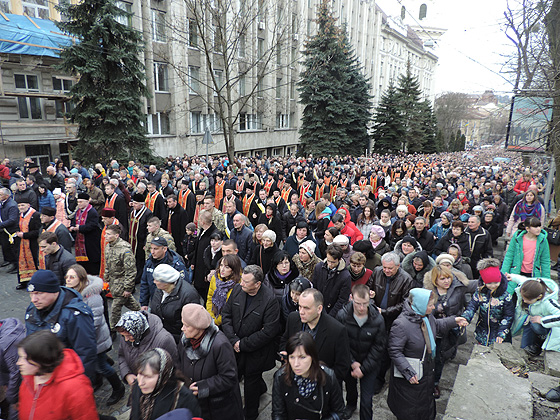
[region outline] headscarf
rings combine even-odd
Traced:
[[[409,292],[413,299],[411,307],[414,312],[422,318],[423,323],[421,327],[427,347],[427,352],[431,354],[432,358],[435,358],[436,345],[434,335],[431,326],[429,322],[429,318],[426,314],[427,309],[432,292],[430,290],[419,288],[413,288]]]
[[[453,266],[461,271],[463,261],[462,258],[462,251],[459,245],[455,243],[454,243],[450,245],[448,249],[453,247],[453,248],[457,250],[458,252],[457,258],[456,258],[454,263]]]
[[[130,311],[123,314],[118,322],[115,327],[117,328],[120,327],[133,336],[134,340],[133,345],[138,346],[144,334],[149,328],[147,317],[143,313],[139,311]]]
[[[429,267],[430,264],[429,257],[426,251],[422,251],[416,252],[414,255],[413,260],[417,258],[421,259],[423,263],[423,267],[420,271],[424,270],[425,268]],[[417,271],[413,263],[413,268],[415,272],[420,272],[418,271]]]
[[[170,354],[166,350],[159,348],[155,348],[153,351],[157,352],[160,357],[159,364],[159,373],[158,380],[154,389],[150,394],[142,394],[140,398],[140,408],[139,412],[141,420],[149,420],[151,417],[156,398],[171,378],[174,370],[173,365],[173,361]]]

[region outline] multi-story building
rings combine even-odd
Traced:
[[[296,151],[302,106],[298,102],[297,82],[299,77],[301,52],[305,40],[316,33],[315,18],[320,0],[295,0],[287,2],[280,0],[227,0],[228,12],[219,17],[209,13],[198,19],[195,11],[186,5],[216,7],[212,0],[121,0],[116,5],[132,14],[120,21],[142,32],[145,45],[142,59],[146,68],[146,81],[151,97],[145,101],[146,126],[156,154],[162,155],[205,154],[204,131],[209,128],[214,142],[208,146],[210,154],[222,154],[226,151],[219,114],[220,104],[217,89],[223,95],[229,82],[235,131],[235,150],[242,155],[257,153],[271,155],[289,154]],[[6,40],[0,35],[0,134],[4,154],[12,157],[35,156],[47,161],[67,153],[76,131],[62,116],[67,105],[63,96],[74,81],[54,70],[57,49],[51,46],[73,41],[58,32],[51,20],[61,19],[51,0],[0,0],[0,31],[22,32]],[[332,8],[340,23],[346,25],[349,39],[366,76],[370,81],[375,106],[390,82],[406,71],[408,61],[427,98],[433,98],[433,75],[437,60],[429,41],[421,38],[428,32],[422,23],[414,31],[406,16],[385,13],[373,0],[333,0]],[[218,19],[237,21],[235,27],[244,27],[231,39],[232,31],[220,33]],[[425,4],[414,0],[402,0],[402,4],[411,3],[425,19],[428,14]],[[25,36],[39,36],[40,43],[26,42]],[[226,38],[233,44],[220,51],[220,43]],[[25,31],[16,21],[28,24]],[[243,22],[239,16],[249,17]]]

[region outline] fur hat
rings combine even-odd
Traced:
[[[272,242],[276,242],[276,239],[277,237],[275,232],[271,230],[266,230],[262,235],[263,240],[265,238],[266,238],[270,239]]]
[[[212,319],[208,311],[204,307],[199,304],[194,303],[190,303],[182,307],[182,318],[183,322],[187,324],[191,327],[201,330],[207,329],[212,323]]]

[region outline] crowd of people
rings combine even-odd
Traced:
[[[98,419],[94,394],[106,378],[113,390],[106,404],[115,405],[130,389],[130,419],[184,418],[257,420],[261,396],[268,390],[262,374],[281,365],[273,377],[272,419],[349,419],[359,406],[359,420],[373,419],[372,398],[388,385],[388,406],[398,419],[434,419],[443,367],[467,340],[466,326],[478,315],[474,338],[482,345],[511,341],[514,334],[522,334],[521,345],[530,356],[560,349],[558,285],[550,279],[551,259],[545,224],[548,204],[543,201],[545,173],[523,166],[517,156],[495,163],[492,149],[470,154],[405,155],[361,157],[305,158],[213,158],[209,162],[197,157],[168,158],[162,167],[132,161],[99,163],[89,169],[74,160],[69,168],[59,159],[42,171],[30,158],[19,168],[5,159],[0,166],[0,243],[6,271],[18,275],[16,289],[28,291],[31,300],[23,322],[13,317],[0,321],[0,386],[5,386],[1,418],[50,419]],[[505,235],[508,246],[503,263],[493,256],[499,238]],[[107,353],[118,340],[118,360],[113,361]],[[560,388],[552,389],[548,398],[560,401]]]

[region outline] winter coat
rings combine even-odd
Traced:
[[[4,203],[0,203],[0,231],[6,229],[9,233],[13,233],[19,230],[19,211],[16,202],[11,198],[7,198]]]
[[[285,288],[296,278],[300,275],[299,271],[294,261],[290,259],[290,273],[284,280],[280,279],[276,267],[272,267],[266,275],[263,284],[264,285],[272,290],[280,305],[283,296]]]
[[[381,309],[381,313],[384,318],[387,331],[389,331],[393,322],[401,312],[405,298],[407,298],[409,292],[413,287],[413,281],[409,274],[400,267],[397,272],[391,279],[386,309]],[[383,271],[383,267],[377,267],[373,272],[369,286],[371,290],[375,291],[374,303],[379,309],[385,293],[388,278]]]
[[[284,327],[291,312],[298,311],[298,304],[293,301],[291,295],[289,286],[287,286],[284,291],[284,295],[283,295],[281,303],[281,314]],[[312,287],[312,283],[308,279],[300,277],[300,281],[303,288],[306,289]]]
[[[248,294],[242,290],[241,284],[234,286],[233,290],[222,311],[222,329],[232,346],[239,340],[239,351],[236,356],[239,372],[244,374],[259,373],[270,370],[275,366],[276,352],[275,339],[281,333],[280,314],[280,304],[271,288],[261,286],[249,305],[246,305]]]
[[[193,263],[194,267],[193,284],[198,291],[205,290],[207,291],[208,283],[206,282],[206,278],[208,271],[204,263],[204,251],[210,244],[210,237],[213,233],[218,231],[215,225],[213,223],[210,227],[202,232],[202,228],[199,228],[198,241],[196,245],[196,249],[194,255],[194,259]]]
[[[163,291],[157,288],[150,300],[150,312],[158,316],[161,320],[165,329],[170,332],[177,344],[180,338],[182,325],[181,314],[183,306],[189,303],[201,304],[201,299],[196,289],[184,279],[178,279],[174,288],[165,298],[162,303]]]
[[[435,242],[434,235],[430,232],[425,227],[419,235],[415,228],[411,228],[413,229],[408,233],[416,239],[418,243],[422,248],[424,250],[430,255],[434,252]]]
[[[43,195],[39,194],[38,197],[38,204],[39,208],[38,211],[41,212],[41,210],[45,207],[57,208],[56,207],[56,205],[54,197],[52,193],[52,192],[47,189]]]
[[[327,366],[335,371],[336,376],[339,381],[343,380],[350,370],[351,358],[348,335],[344,326],[333,317],[327,314],[323,311],[315,328],[316,332],[315,339],[319,360]],[[299,312],[296,311],[289,314],[285,330],[280,340],[280,351],[285,350],[286,343],[291,336],[300,331],[304,331]]]
[[[278,212],[274,210],[274,217],[268,218],[266,214],[262,213],[259,217],[257,224],[265,224],[269,230],[275,231],[276,235],[276,244],[279,245],[281,241],[285,239],[282,221]],[[274,202],[267,205],[270,206],[275,206]],[[252,237],[252,231],[251,234]]]
[[[141,306],[148,306],[151,298],[154,294],[156,289],[153,279],[153,270],[160,264],[167,264],[171,266],[180,273],[179,281],[186,279],[186,267],[184,266],[183,259],[175,252],[168,249],[164,257],[160,261],[156,260],[151,256],[146,262],[141,279],[140,290],[140,302]]]
[[[313,276],[314,270],[316,265],[322,261],[314,253],[311,260],[306,263],[302,262],[298,252],[292,259],[300,274],[302,276],[308,280],[313,283]]]
[[[84,374],[84,369],[77,354],[71,349],[65,348],[64,357],[60,365],[56,367],[50,379],[44,384],[39,387],[39,391],[34,390],[34,376],[24,376],[19,393],[19,411],[20,419],[33,420],[97,420],[98,416],[90,380]]]
[[[156,420],[165,414],[173,410],[183,408],[190,410],[192,416],[200,417],[201,411],[197,399],[189,389],[187,385],[172,377],[164,386],[155,399],[154,405],[149,420]],[[142,393],[136,381],[132,387],[131,396],[131,401],[130,420],[141,420],[140,405],[140,400]]]
[[[348,270],[350,274],[351,280],[351,285],[352,289],[355,285],[361,284],[365,285],[371,282],[370,281],[373,271],[369,269],[364,267],[364,271],[362,276],[358,279],[354,279],[352,276],[351,268],[349,266]]]
[[[182,335],[178,348],[179,366],[183,374],[198,385],[198,399],[204,420],[243,420],[243,411],[238,379],[237,367],[234,350],[224,333],[220,332],[213,322],[207,330],[198,349],[193,349],[189,340]]]
[[[258,245],[254,248],[252,256],[249,264],[255,264],[261,267],[264,273],[268,273],[271,267],[273,257],[275,253],[279,250],[275,243],[274,245],[268,248],[263,248],[262,245]]]
[[[104,316],[104,310],[103,299],[100,294],[103,289],[103,280],[96,276],[88,275],[88,284],[81,293],[84,301],[88,305],[92,311],[94,320],[94,325],[96,334],[97,352],[98,354],[109,350],[112,346],[110,331]]]
[[[360,327],[354,317],[353,302],[349,302],[337,313],[337,319],[346,329],[348,336],[352,361],[358,361],[361,365],[360,369],[364,375],[375,372],[379,369],[379,364],[387,344],[387,337],[384,320],[376,307],[370,302],[368,310],[368,317],[365,323]]]
[[[492,243],[495,246],[497,243],[498,238],[501,236],[500,227],[497,222],[495,217],[493,217],[493,221],[487,222],[484,220],[481,222],[481,226],[485,229],[487,230],[491,237]]]
[[[25,336],[25,328],[22,322],[15,318],[0,319],[0,387],[7,387],[5,396],[8,404],[16,404],[18,400],[18,393],[21,381],[19,369],[16,363],[18,359],[18,350],[17,345]],[[17,412],[10,411],[10,415],[9,420],[13,420],[17,418]]]
[[[323,294],[324,302],[323,306],[325,313],[335,317],[338,312],[349,299],[351,291],[351,278],[350,274],[346,268],[346,264],[342,258],[337,267],[333,270],[329,270],[326,260],[316,265],[313,276],[314,282],[314,287]]]
[[[390,248],[389,244],[384,240],[386,239],[381,239],[380,243],[375,247],[374,246],[374,250],[378,255],[382,256],[386,253],[390,252]]]
[[[119,237],[113,243],[107,243],[105,250],[105,265],[104,280],[109,283],[110,291],[114,297],[121,297],[125,291],[133,292],[135,287],[136,267],[135,257],[129,243]]]
[[[470,322],[476,313],[478,313],[478,319],[475,331],[475,338],[480,344],[488,346],[494,342],[498,336],[507,341],[511,341],[511,327],[513,322],[515,310],[511,295],[507,292],[508,281],[502,273],[502,279],[499,287],[493,293],[483,284],[473,295],[471,300],[462,316]]]
[[[281,367],[274,375],[272,397],[272,420],[295,420],[299,419],[336,420],[343,418],[344,407],[344,402],[342,392],[332,369],[322,366],[322,368],[326,381],[325,385],[321,386],[317,386],[309,397],[303,398],[299,393],[297,386],[292,377],[292,385],[287,385],[284,379],[285,367]]]
[[[530,279],[520,275],[513,274],[511,277],[511,282],[517,285],[515,292],[517,296],[517,303],[515,309],[515,316],[512,328],[512,334],[515,335],[520,332],[525,327],[530,328],[529,325],[524,326],[527,316],[542,316],[541,325],[546,328],[551,329],[542,345],[542,349],[545,350],[560,352],[560,305],[558,301],[558,285],[554,280],[546,279],[542,279],[545,283],[552,291],[545,294],[543,298],[523,309],[523,301],[520,290],[523,283]]]
[[[177,346],[171,334],[163,328],[162,322],[158,316],[141,310],[142,314],[147,317],[149,327],[142,337],[139,343],[133,343],[126,341],[121,334],[119,340],[118,358],[119,370],[123,381],[126,381],[126,375],[131,374],[136,375],[136,363],[139,357],[145,352],[158,347],[168,351],[170,353],[172,360],[177,361]]]
[[[98,263],[101,261],[101,249],[100,245],[101,237],[101,230],[99,226],[99,216],[95,209],[91,207],[87,214],[85,224],[79,226],[79,233],[84,234],[86,254],[89,262]],[[71,222],[71,226],[76,226],[76,217]]]
[[[451,224],[444,226],[442,222],[440,221],[432,226],[429,230],[429,231],[434,235],[436,243],[436,247],[439,241],[451,228]]]
[[[28,187],[23,191],[17,190],[16,190],[14,194],[14,199],[16,203],[21,199],[24,198],[24,199],[28,199],[31,206],[33,208],[38,211],[38,200],[37,195],[33,189]]]
[[[471,252],[469,245],[469,240],[468,236],[464,232],[457,237],[454,236],[450,228],[445,235],[438,241],[434,250],[434,255],[438,256],[442,253],[447,253],[450,245],[455,243],[460,247],[463,257],[470,258]]]
[[[424,284],[424,278],[425,274],[429,273],[436,265],[435,261],[424,252],[426,251],[420,251],[420,252],[408,254],[401,263],[402,269],[406,271],[410,275],[413,280],[413,287],[423,288]],[[424,266],[422,270],[418,272],[415,269],[413,265],[413,259],[417,257],[421,258],[424,262]]]
[[[490,234],[484,228],[480,227],[475,231],[471,231],[468,227],[465,231],[469,242],[470,256],[470,262],[474,275],[479,275],[476,266],[477,262],[484,258],[491,257],[493,256],[492,240]]]
[[[504,273],[517,274],[521,274],[521,269],[523,261],[523,241],[527,231],[525,230],[518,230],[512,237],[502,264],[501,271]],[[550,280],[551,273],[550,250],[546,231],[542,230],[536,240],[536,246],[531,277],[542,277]]]
[[[49,312],[39,311],[31,302],[26,310],[25,321],[27,336],[39,330],[49,329],[54,332],[66,347],[75,350],[82,362],[87,376],[93,378],[96,370],[97,350],[97,345],[93,314],[77,291],[61,286],[58,298]]]
[[[188,268],[195,263],[194,254],[196,248],[196,244],[199,239],[194,235],[188,235],[186,234],[183,240],[182,247],[182,256],[184,257],[186,266]]]
[[[417,374],[406,359],[408,357],[422,359],[426,345],[424,336],[421,327],[423,319],[413,311],[408,300],[404,305],[402,312],[392,325],[389,337],[388,351],[392,362],[392,366],[396,367],[405,378],[396,378],[392,368],[391,373],[387,403],[393,414],[399,419],[430,420],[434,419],[436,414],[435,401],[433,397],[434,383],[434,361],[427,352],[424,357],[423,370],[423,377],[419,380],[419,384],[410,384],[409,379]],[[429,323],[435,336],[442,335],[456,325],[454,317],[435,319],[433,315],[429,315]]]
[[[59,244],[59,249],[56,253],[52,254],[45,254],[45,268],[55,273],[60,281],[61,285],[65,285],[65,276],[68,270],[72,265],[76,264],[76,260],[73,254],[61,246]]]
[[[252,235],[253,235],[253,231],[244,225],[240,232],[236,229],[231,230],[230,235],[230,239],[234,240],[237,245],[238,249],[238,254],[239,258],[248,263],[252,255],[254,246]]]
[[[145,243],[144,248],[145,252],[146,260],[150,257],[151,253],[151,241],[156,237],[162,237],[166,240],[168,244],[168,248],[174,251],[177,251],[176,245],[172,235],[162,228],[160,227],[158,230],[152,233],[148,233]],[[178,250],[182,250],[182,244],[180,249]]]
[[[220,326],[222,323],[222,318],[221,313],[215,313],[215,309],[212,300],[214,294],[217,288],[216,282],[223,282],[222,278],[221,278],[218,270],[212,277],[210,281],[208,293],[206,301],[206,308],[209,313],[214,321],[215,325]],[[233,286],[227,293],[226,298],[226,303],[229,298],[233,289]]]
[[[223,257],[222,253],[221,248],[216,252],[212,255],[212,249],[210,244],[204,251],[203,260],[208,273],[210,273],[210,271],[218,269],[217,265],[218,261]]]
[[[394,252],[400,257],[401,262],[402,264],[402,262],[406,256],[402,250],[402,240],[399,240],[396,244],[394,248]],[[414,253],[419,252],[423,249],[419,242],[415,248],[415,251],[410,254],[416,254]]]

